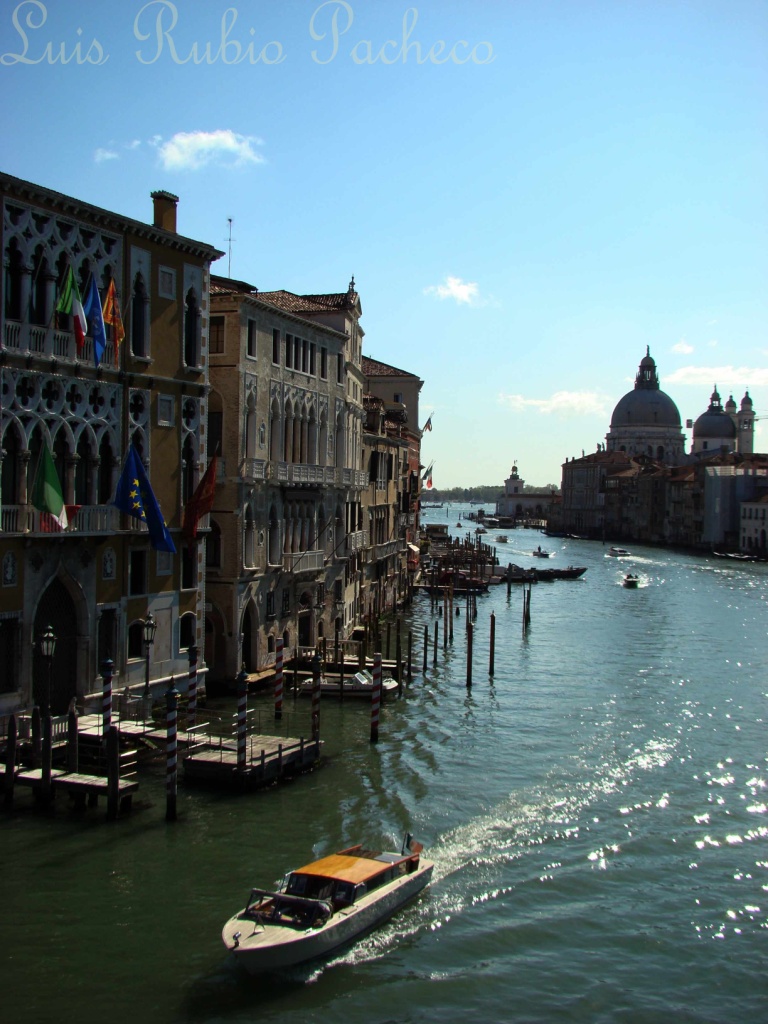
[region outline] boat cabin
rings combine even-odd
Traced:
[[[367,851],[358,846],[346,851],[328,856],[290,873],[284,891],[289,895],[309,899],[329,901],[335,909],[353,904],[368,893],[416,869],[419,863],[418,853],[401,856],[396,854]]]

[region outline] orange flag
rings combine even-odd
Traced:
[[[125,333],[121,316],[115,285],[114,279],[111,279],[104,301],[102,315],[104,323],[112,326],[115,345],[115,356],[117,359],[117,354],[121,341],[125,338]]]

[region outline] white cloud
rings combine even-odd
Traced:
[[[424,294],[433,295],[441,299],[451,298],[460,304],[478,305],[480,300],[478,284],[473,282],[464,282],[461,278],[447,275],[444,283],[424,288]]]
[[[672,347],[672,352],[687,355],[694,353],[694,347],[683,339],[682,339]]]
[[[768,386],[768,367],[735,367],[731,365],[703,366],[685,366],[664,377],[664,386],[671,384],[711,387],[715,382],[721,392],[732,389],[738,390],[744,387]]]
[[[133,150],[137,149],[142,145],[141,140],[137,139],[132,139],[129,143],[125,144],[125,149]]]
[[[159,145],[159,153],[162,166],[167,170],[196,170],[211,164],[226,167],[238,167],[248,164],[264,163],[264,158],[253,148],[262,141],[253,137],[244,136],[229,130],[220,129],[209,132],[202,131],[178,132],[172,138],[165,142],[156,137],[153,143]]]
[[[606,416],[609,411],[607,399],[595,392],[587,392],[560,391],[545,399],[526,398],[522,395],[500,394],[497,401],[516,412],[534,410],[544,415],[556,415],[562,418],[571,418],[576,416],[593,415]]]
[[[112,150],[105,149],[100,147],[95,150],[94,157],[95,163],[101,163],[107,161],[119,159],[118,154]]]

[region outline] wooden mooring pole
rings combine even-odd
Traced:
[[[195,727],[196,723],[197,699],[197,679],[198,647],[193,642],[188,649],[189,665],[187,697],[187,728]]]
[[[112,685],[114,665],[112,659],[106,658],[101,665],[101,671],[103,683],[102,692],[102,738],[106,736],[112,723]]]
[[[319,740],[320,734],[320,708],[321,686],[321,666],[319,657],[315,656],[312,660],[312,695],[311,699],[312,703],[311,718],[311,736],[313,741]]]
[[[426,674],[428,663],[429,641],[429,627],[425,624],[424,631],[424,640],[423,663],[423,674]]]
[[[4,803],[8,806],[12,805],[13,800],[16,764],[17,742],[17,723],[15,714],[11,714],[8,720],[6,744],[5,770],[4,789]]]
[[[495,614],[492,610],[490,618],[490,644],[489,667],[489,674],[492,678],[494,674],[495,658]]]
[[[468,622],[467,627],[467,667],[466,682],[467,688],[471,688],[472,684],[472,671],[473,649],[473,632],[474,628],[472,622]]]
[[[244,771],[246,767],[247,735],[247,707],[248,685],[248,673],[243,669],[238,673],[237,680],[238,712],[237,717],[237,767],[239,771]]]
[[[118,817],[119,809],[119,762],[120,758],[118,729],[114,726],[110,726],[105,739],[106,745],[107,777],[108,782],[107,797],[107,816],[108,820],[114,820]]]

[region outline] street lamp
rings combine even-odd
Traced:
[[[157,623],[150,611],[143,623],[143,633],[146,650],[145,673],[145,683],[143,696],[146,701],[150,696],[150,652],[155,636],[157,628]]]
[[[47,663],[47,670],[46,687],[44,691],[44,697],[42,710],[42,714],[46,716],[50,714],[51,679],[52,675],[52,663],[56,645],[57,638],[49,624],[40,641],[41,652]]]

